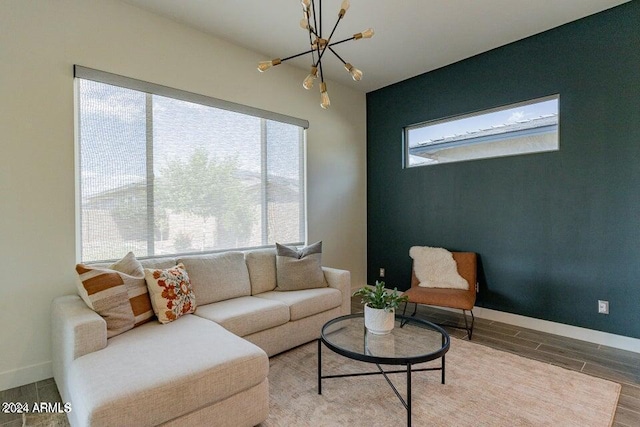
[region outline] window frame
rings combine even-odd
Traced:
[[[283,243],[294,245],[301,245],[305,243],[308,235],[307,192],[307,176],[306,169],[307,147],[306,131],[309,127],[309,121],[298,118],[199,94],[127,77],[74,64],[73,68],[74,82],[74,134],[75,204],[76,258],[77,262],[82,262],[82,247],[83,243],[82,230],[82,197],[80,113],[80,80],[87,80],[146,93],[148,103],[151,96],[155,95],[252,116],[261,119],[261,127],[265,126],[266,120],[279,122],[296,126],[300,128],[300,134],[301,146],[299,160],[302,193],[301,198],[300,231],[304,241],[288,242]],[[167,254],[157,254],[145,256],[135,256],[139,259],[144,259],[185,255],[217,253],[229,251],[243,251],[252,249],[271,248],[273,244],[223,249],[215,249],[183,253]],[[101,263],[115,261],[116,258],[85,261],[91,263]],[[261,137],[261,151],[266,150],[266,139]],[[261,173],[264,177],[267,173],[263,168],[266,160],[262,159]],[[263,227],[264,217],[259,221]],[[260,234],[265,234],[263,229]],[[265,132],[264,128],[261,133]]]

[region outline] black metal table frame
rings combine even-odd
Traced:
[[[445,385],[445,355],[450,345],[450,337],[444,329],[437,325],[417,318],[400,315],[395,315],[396,319],[400,320],[403,326],[407,323],[421,324],[442,334],[442,347],[438,351],[431,353],[414,357],[400,357],[396,358],[376,356],[352,352],[332,344],[324,335],[325,329],[331,325],[350,318],[364,317],[362,313],[357,313],[336,318],[328,322],[323,326],[320,339],[318,339],[318,394],[322,394],[322,379],[375,375],[383,375],[385,379],[407,411],[407,425],[411,427],[411,380],[412,372],[431,371],[441,370],[441,383]],[[328,375],[322,375],[322,342],[334,352],[351,359],[375,364],[379,371],[348,374]],[[387,374],[406,373],[407,380],[406,401],[401,395]],[[441,358],[441,366],[428,368],[412,369],[413,365],[433,360]],[[405,365],[406,369],[384,371],[380,365]]]

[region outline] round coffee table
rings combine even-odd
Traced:
[[[445,355],[450,345],[450,338],[446,331],[437,325],[414,317],[396,315],[394,328],[388,335],[374,335],[365,329],[363,312],[339,317],[328,322],[323,326],[318,344],[318,393],[322,394],[322,379],[372,375],[383,375],[407,411],[407,424],[411,427],[411,377],[413,372],[441,370],[441,383],[445,384]],[[351,359],[375,364],[379,370],[372,372],[332,375],[322,375],[322,343],[334,352]],[[407,382],[406,401],[400,394],[386,374],[406,373]],[[430,361],[441,358],[441,366],[417,369],[413,369],[413,365]],[[405,365],[406,369],[384,371],[380,365]]]

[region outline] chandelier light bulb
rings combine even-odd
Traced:
[[[364,38],[372,38],[374,34],[374,30],[371,28],[368,29],[362,32],[363,39]]]
[[[326,88],[326,83],[322,82],[320,85],[321,97],[321,106],[323,109],[327,109],[330,105],[330,101]]]
[[[359,40],[357,39],[366,38],[372,38],[374,34],[374,30],[370,28],[360,33],[354,34],[354,39]]]
[[[343,0],[339,14],[339,19],[343,18],[350,6],[350,4],[349,0]]]
[[[301,4],[303,8],[305,11],[309,10],[311,2],[311,0],[301,0]]]
[[[279,65],[281,62],[281,60],[277,58],[270,61],[263,61],[259,62],[258,69],[261,73],[267,70],[273,66]]]
[[[313,66],[312,66],[310,72],[304,80],[303,83],[303,87],[308,90],[310,90],[313,86],[314,82],[317,77],[317,67]]]
[[[346,63],[344,66],[347,71],[349,72],[352,77],[354,81],[359,81],[361,80],[363,75],[362,71],[354,67],[349,63]]]
[[[300,27],[303,29],[308,30],[309,28],[308,20],[307,21],[306,17],[305,17],[300,20]]]

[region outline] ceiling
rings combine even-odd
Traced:
[[[623,3],[627,0],[351,0],[351,7],[338,27],[332,41],[340,40],[371,27],[376,31],[373,38],[347,42],[334,48],[338,54],[365,73],[361,82],[354,82],[338,60],[328,53],[323,59],[324,78],[343,83],[357,90],[368,92],[452,63]],[[295,0],[124,0],[128,3],[167,17],[264,55],[264,59],[281,58],[308,50],[308,37],[298,24],[303,15],[300,2]],[[323,24],[323,36],[327,37],[336,20],[342,0],[324,0],[322,4]],[[308,72],[311,62],[310,55],[286,62],[301,69],[301,81]],[[276,67],[267,72],[278,72]]]

